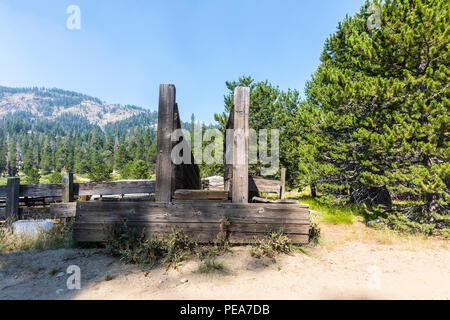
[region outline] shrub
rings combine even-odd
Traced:
[[[48,179],[50,184],[58,184],[62,182],[62,176],[60,172],[55,171],[50,175]]]
[[[122,168],[121,173],[121,178],[126,179],[149,179],[151,176],[150,166],[149,164],[142,160],[137,160],[139,161],[131,161],[129,162]]]
[[[123,220],[121,226],[111,228],[106,247],[108,253],[114,256],[119,256],[124,262],[140,265],[153,265],[160,260],[169,267],[177,268],[180,262],[196,251],[197,246],[197,242],[192,241],[189,237],[185,235],[181,229],[173,228],[171,234],[159,238],[153,234],[149,240],[145,239],[144,229],[140,232],[135,228],[129,227],[126,220]]]
[[[276,232],[271,232],[266,235],[263,239],[259,240],[255,239],[251,245],[250,254],[254,257],[259,258],[265,256],[269,257],[273,257],[277,254],[283,253],[284,254],[289,254],[292,249],[292,243],[290,239],[285,235],[284,235],[282,230]]]
[[[110,281],[114,278],[113,277],[111,274],[107,273],[106,273],[103,278],[104,278],[104,281]]]
[[[112,179],[111,175],[112,171],[112,170],[108,165],[104,164],[100,164],[100,165],[93,167],[91,171],[88,175],[90,180],[93,181],[111,181]]]
[[[25,172],[26,176],[24,180],[24,183],[27,184],[39,184],[41,176],[36,168],[29,168],[24,170],[26,171]]]
[[[217,263],[216,259],[217,253],[214,249],[210,249],[208,252],[207,256],[203,262],[199,265],[199,272],[202,273],[209,273],[219,271],[223,271],[224,267],[223,263]]]

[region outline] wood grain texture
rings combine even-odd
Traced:
[[[309,209],[307,205],[289,204],[241,204],[210,202],[176,203],[169,203],[121,202],[115,203],[93,202],[77,202],[76,215],[74,226],[74,241],[91,242],[106,241],[108,229],[126,219],[128,225],[133,227],[144,228],[147,233],[164,234],[170,233],[174,227],[181,228],[190,236],[199,237],[202,242],[214,242],[220,232],[220,225],[225,216],[231,223],[227,229],[231,243],[249,243],[255,236],[261,238],[268,232],[281,230],[293,240],[300,243],[307,241],[310,227]]]
[[[173,184],[173,178],[175,174],[175,168],[171,158],[172,143],[171,139],[171,135],[173,131],[174,121],[174,110],[176,98],[176,93],[175,86],[170,84],[161,84],[159,94],[158,124],[157,133],[157,153],[156,176],[156,199],[159,201],[168,203],[171,199],[172,193],[175,187]]]
[[[233,168],[231,192],[232,203],[248,203],[248,148],[249,126],[248,120],[250,99],[250,89],[247,87],[237,87],[234,91],[234,135],[233,142],[234,146],[233,151]]]
[[[74,192],[73,177],[73,173],[64,173],[62,177],[62,202],[73,202],[74,200]]]
[[[183,189],[179,189],[174,191],[173,198],[179,200],[228,200],[228,191],[216,190],[197,190]]]
[[[122,181],[99,183],[92,183],[74,184],[74,195],[80,196],[87,195],[107,195],[130,194],[136,194],[155,193],[156,180],[136,180],[134,181]]]
[[[148,194],[155,193],[156,180],[134,180],[132,181],[119,181],[99,183],[80,183],[82,184],[74,183],[73,186],[73,192],[74,196],[99,195],[137,194]],[[63,184],[41,184],[37,185],[20,185],[19,190],[19,197],[40,198],[54,198],[58,199],[62,197],[63,191]],[[0,186],[1,188],[6,190],[6,186]],[[4,196],[6,199],[6,191]]]
[[[52,204],[47,207],[28,207],[19,209],[21,219],[52,219],[71,218],[75,217],[76,211],[76,205],[75,201],[70,203],[64,203]]]
[[[276,193],[279,194],[281,186],[280,185],[280,181],[276,180],[271,180],[260,177],[253,176],[249,176],[249,191],[252,192],[272,193]]]
[[[19,202],[20,182],[20,178],[9,178],[7,181],[7,189],[6,208],[5,213],[6,219],[9,224],[19,219]]]
[[[281,170],[280,187],[280,199],[283,200],[285,199],[285,188],[286,172],[286,168],[282,168]]]

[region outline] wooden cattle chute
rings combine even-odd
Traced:
[[[102,242],[106,240],[110,227],[118,224],[125,220],[129,226],[143,229],[146,235],[156,234],[160,235],[172,232],[172,228],[181,228],[187,234],[205,243],[211,243],[225,236],[230,243],[248,243],[257,238],[262,238],[267,232],[281,230],[296,243],[307,243],[311,224],[308,206],[296,203],[249,203],[249,193],[262,192],[276,192],[284,199],[284,182],[285,170],[282,170],[281,181],[272,181],[257,177],[248,177],[248,122],[250,99],[250,92],[248,88],[239,87],[235,89],[234,105],[231,109],[226,129],[234,129],[234,134],[227,134],[224,140],[226,155],[224,178],[225,190],[203,190],[199,170],[191,153],[191,163],[174,164],[171,157],[172,147],[185,137],[173,141],[172,132],[180,127],[180,120],[174,85],[160,85],[158,124],[156,181],[140,181],[79,184],[73,183],[73,174],[66,174],[63,178],[62,184],[28,186],[19,184],[18,179],[8,179],[8,186],[0,186],[0,198],[6,194],[6,208],[0,210],[0,214],[11,220],[22,218],[58,218],[75,217],[73,227],[73,237],[76,242]],[[103,195],[114,194],[139,194],[155,194],[153,199],[110,201],[74,201],[76,197],[95,194]],[[19,203],[27,197],[60,197],[62,203],[53,203],[46,207],[20,207]]]

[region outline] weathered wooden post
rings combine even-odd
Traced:
[[[62,202],[72,202],[74,201],[74,197],[73,178],[73,173],[64,173],[62,176]]]
[[[282,168],[281,171],[280,189],[280,199],[283,200],[285,199],[285,184],[286,172],[286,168]]]
[[[63,203],[74,202],[74,196],[73,177],[73,173],[64,173],[62,176],[62,201]],[[62,218],[60,219],[63,224],[63,225],[67,225],[70,220],[71,222],[72,218]]]
[[[17,221],[19,218],[19,204],[20,182],[20,178],[9,178],[7,181],[7,188],[6,211],[6,223],[7,227],[11,226],[13,222]]]
[[[171,159],[172,144],[171,137],[174,127],[174,113],[176,94],[175,86],[171,84],[160,84],[159,101],[158,119],[157,138],[157,153],[156,176],[156,201],[161,202],[170,202],[175,187],[173,181],[175,173],[175,167]]]
[[[248,155],[249,121],[248,122],[250,99],[250,89],[247,87],[237,87],[234,91],[234,114],[233,119],[234,123],[233,152],[233,161],[231,193],[233,203],[248,203]]]

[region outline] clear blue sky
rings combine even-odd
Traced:
[[[156,111],[158,100],[158,88],[160,83],[174,83],[177,88],[177,98],[183,120],[188,120],[193,112],[198,120],[212,123],[214,112],[223,112],[223,96],[226,92],[225,81],[235,80],[242,75],[249,75],[258,80],[268,80],[282,89],[293,88],[303,91],[305,83],[317,67],[325,39],[336,30],[337,23],[343,19],[347,13],[351,15],[358,11],[364,0],[281,0],[277,1],[249,0],[199,1],[195,0],[175,1],[123,0],[70,0],[0,0],[0,85],[17,87],[30,86],[54,87],[86,93],[111,103],[133,104]],[[66,26],[67,15],[66,10],[69,5],[78,5],[81,10],[81,30],[69,30]]]

